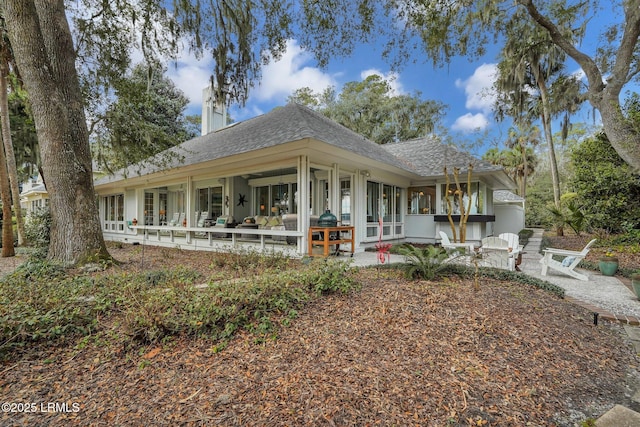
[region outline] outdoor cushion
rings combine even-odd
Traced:
[[[279,216],[274,216],[276,217],[271,217],[269,218],[267,224],[266,222],[266,226],[272,227],[277,226],[282,224]]]

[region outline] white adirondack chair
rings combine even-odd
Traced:
[[[459,243],[451,242],[448,236],[445,232],[441,231],[439,233],[441,237],[441,245],[444,249],[448,250],[460,248],[464,248],[469,254],[474,252],[474,243]]]
[[[173,214],[173,218],[170,220],[169,225],[170,226],[177,226],[180,217],[180,213],[177,212]]]
[[[515,271],[515,262],[520,252],[519,247],[513,243],[515,242],[499,237],[491,236],[482,239],[481,251],[483,256],[483,264],[493,267],[507,269],[511,271]]]
[[[580,251],[574,251],[552,248],[543,249],[544,255],[540,262],[542,265],[542,269],[541,274],[546,277],[548,268],[550,268],[579,280],[587,281],[589,277],[574,270],[581,260],[585,258],[589,251],[591,246],[595,243],[597,239],[593,239]],[[563,257],[563,261],[560,261],[553,259],[554,254]]]
[[[501,239],[506,240],[511,248],[515,251],[520,252],[524,249],[524,246],[520,245],[519,242],[519,235],[514,233],[502,233],[497,236]]]

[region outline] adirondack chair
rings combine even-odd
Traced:
[[[520,245],[519,242],[519,238],[518,234],[512,233],[502,233],[497,236],[501,239],[508,241],[509,247],[512,247],[514,251],[516,251],[521,252],[524,248],[524,246]]]
[[[179,221],[180,215],[181,214],[177,212],[173,214],[173,217],[171,221],[170,219],[169,226],[177,226]]]
[[[575,251],[552,248],[543,249],[544,255],[540,262],[542,265],[542,269],[541,274],[546,277],[548,268],[550,268],[579,280],[587,281],[589,277],[574,270],[581,260],[585,258],[589,251],[591,246],[595,243],[597,239],[593,239],[580,251]],[[563,257],[563,261],[559,261],[552,258],[555,255]]]
[[[509,245],[513,250],[514,267],[512,270],[520,271],[518,266],[522,263],[522,256],[524,248],[524,245],[520,245],[519,240],[519,235],[514,233],[501,233],[498,237],[507,241]]]
[[[481,250],[483,258],[483,264],[493,267],[507,269],[511,271],[515,271],[515,263],[520,251],[519,246],[515,245],[513,241],[493,236],[482,238],[482,243]]]
[[[441,237],[441,246],[448,251],[454,249],[461,248],[465,248],[465,251],[469,253],[474,253],[474,243],[459,243],[451,242],[448,236],[445,232],[441,231],[439,233]]]

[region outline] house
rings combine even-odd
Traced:
[[[149,161],[94,181],[99,200],[100,214],[105,239],[128,242],[146,242],[156,245],[211,250],[240,245],[291,251],[301,255],[308,252],[309,226],[315,224],[319,215],[328,210],[336,216],[339,224],[353,226],[355,251],[361,251],[382,239],[387,241],[435,242],[440,230],[450,230],[443,196],[446,192],[443,168],[461,167],[465,203],[471,198],[471,211],[467,231],[467,240],[479,240],[493,233],[493,192],[498,189],[510,189],[516,186],[502,169],[479,160],[466,153],[428,138],[381,146],[301,105],[289,104],[261,116],[210,131],[203,129],[203,135],[185,142]],[[470,163],[474,165],[471,188],[467,190],[466,171]],[[210,99],[203,107],[209,111],[218,108]],[[203,123],[224,122],[208,118]]]
[[[43,180],[39,174],[36,178],[29,178],[22,186],[22,190],[20,194],[20,201],[21,209],[28,215],[44,207],[48,206],[49,200],[47,192]]]

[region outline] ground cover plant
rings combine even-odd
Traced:
[[[64,274],[55,267],[30,268],[29,278],[56,274],[59,281],[77,281],[81,290],[63,297],[102,310],[88,329],[54,333],[52,325],[42,321],[41,331],[50,331],[50,336],[14,338],[0,368],[0,397],[7,402],[65,402],[78,411],[0,414],[0,424],[23,425],[376,425],[571,425],[599,415],[617,403],[627,404],[636,384],[637,360],[617,325],[593,325],[591,313],[564,301],[560,295],[519,280],[510,272],[484,271],[476,291],[468,271],[442,271],[432,280],[406,278],[402,268],[374,268],[348,272],[341,263],[331,268],[321,261],[307,264],[283,259],[261,260],[262,255],[244,254],[253,261],[233,261],[234,254],[218,258],[215,254],[125,245],[110,250],[121,263],[101,272]],[[83,310],[60,314],[82,323]],[[212,322],[211,310],[219,310],[228,321]]]

